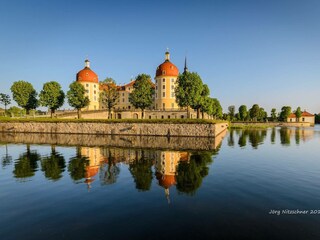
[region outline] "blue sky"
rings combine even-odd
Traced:
[[[228,105],[235,105],[237,109],[242,103],[250,107],[256,102],[269,112],[274,106],[278,110],[285,105],[289,105],[294,109],[298,106],[313,113],[320,113],[320,104],[318,100],[320,85],[320,0],[246,0],[178,1],[128,1],[124,0],[110,1],[97,0],[85,1],[57,1],[31,0],[27,1],[1,0],[0,15],[0,92],[10,93],[10,87],[14,81],[23,80],[31,82],[39,93],[44,82],[54,80],[60,82],[66,92],[70,83],[75,80],[76,73],[83,68],[85,57],[91,60],[91,67],[102,81],[106,76],[114,78],[118,84],[129,82],[131,77],[141,73],[146,73],[154,77],[156,68],[164,59],[164,53],[169,47],[172,62],[182,71],[185,57],[187,54],[189,71],[197,71],[211,90],[211,96],[219,99],[226,113]]]

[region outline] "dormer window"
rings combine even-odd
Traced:
[[[163,70],[162,73],[164,76],[166,73],[166,71]]]

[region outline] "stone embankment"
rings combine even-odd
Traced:
[[[7,133],[39,133],[62,134],[74,134],[119,135],[133,135],[148,136],[187,137],[215,137],[227,129],[228,125],[227,123],[184,123],[180,124],[176,123],[124,123],[90,122],[4,122],[0,123],[0,132]]]

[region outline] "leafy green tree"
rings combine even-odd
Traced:
[[[179,106],[182,107],[186,107],[188,112],[188,118],[189,116],[189,107],[191,107],[195,109],[197,109],[197,118],[199,118],[200,114],[201,103],[206,93],[206,90],[204,90],[204,85],[201,78],[200,77],[197,73],[184,71],[184,73],[179,75],[177,80],[177,84],[175,90],[176,101]]]
[[[51,180],[55,181],[61,178],[62,177],[62,173],[64,170],[66,166],[64,156],[58,153],[57,153],[54,146],[52,146],[51,155],[43,158],[41,160],[41,169],[44,173],[46,178]]]
[[[246,105],[241,105],[238,110],[239,112],[239,117],[241,121],[244,121],[246,119],[248,114],[247,107]]]
[[[261,121],[266,121],[267,117],[267,112],[263,109],[265,108],[261,108],[259,109],[258,120]]]
[[[277,118],[276,108],[275,110],[275,108],[272,108],[271,113],[271,117],[274,122]]]
[[[33,87],[31,83],[21,80],[20,81],[14,82],[12,86],[11,85],[11,90],[13,98],[17,103],[18,105],[26,110],[28,116],[31,109],[36,109],[38,106],[37,93]]]
[[[203,107],[206,103],[206,102],[208,99],[209,93],[210,95],[210,90],[208,86],[205,84],[204,83],[203,88],[201,94],[200,101],[193,106],[193,108],[197,110],[197,118],[201,117],[199,116],[201,110],[202,115],[202,119],[204,118],[204,114]]]
[[[102,84],[102,90],[100,93],[100,100],[101,104],[105,106],[108,110],[108,119],[112,118],[111,117],[111,111],[113,107],[117,104],[117,100],[119,99],[119,93],[113,79],[112,78],[113,82],[112,83],[110,79],[110,82]]]
[[[61,88],[60,84],[59,83],[54,81],[51,81],[44,84],[42,89],[39,95],[40,100],[39,98],[40,105],[44,106],[49,108],[51,113],[51,119],[56,109],[60,108],[63,104],[64,103],[65,95]]]
[[[289,106],[283,106],[281,109],[280,116],[281,117],[279,117],[281,121],[287,121],[288,116],[291,114],[291,107]]]
[[[298,107],[295,112],[296,117],[296,121],[299,122],[300,117],[301,119],[302,113],[301,109],[302,108]]]
[[[78,119],[82,118],[81,117],[81,109],[89,105],[90,101],[88,97],[88,96],[85,95],[85,89],[83,85],[77,82],[72,82],[69,87],[70,89],[67,93],[68,102],[70,106],[75,108],[76,110],[77,108],[78,115]]]
[[[140,191],[147,191],[150,189],[153,177],[152,170],[153,162],[149,159],[145,158],[145,154],[143,149],[141,153],[141,158],[136,157],[135,161],[131,162],[129,165],[129,170],[133,177],[136,185],[136,189]],[[138,152],[136,152],[136,156],[138,156]]]
[[[10,107],[7,111],[7,113],[10,114],[8,115],[12,117],[17,116],[21,116],[25,114],[25,110],[15,106]]]
[[[7,105],[11,104],[11,99],[9,95],[8,94],[0,93],[0,103],[4,105],[5,109],[5,115],[7,111]]]
[[[320,114],[315,114],[315,123],[319,124],[320,122]]]
[[[282,127],[282,129],[281,127],[279,131],[280,133],[280,140],[281,144],[285,146],[289,146],[290,144],[290,130],[288,128]]]
[[[257,120],[259,116],[260,110],[260,108],[258,104],[254,104],[250,110],[249,111],[250,118],[254,121],[258,121]]]
[[[15,178],[26,178],[34,176],[34,175],[38,168],[38,162],[41,158],[39,154],[35,151],[31,151],[30,149],[30,145],[27,145],[27,149],[25,153],[21,154],[17,160],[15,162],[13,173]]]
[[[234,120],[235,112],[235,107],[236,106],[232,105],[228,107],[228,111],[230,111],[228,113],[230,117],[230,120],[233,121]]]
[[[113,78],[109,77],[107,77],[102,81],[101,82],[101,83],[110,84],[116,84],[116,82]]]
[[[134,88],[132,92],[129,96],[129,102],[136,108],[140,108],[142,112],[142,120],[144,117],[144,110],[149,107],[153,104],[153,100],[154,90],[150,75],[144,74],[139,74],[136,78],[133,88]]]
[[[206,112],[209,116],[211,116],[216,119],[217,118],[221,118],[222,116],[222,108],[219,101],[215,98],[206,97],[206,100],[202,106],[202,111]]]

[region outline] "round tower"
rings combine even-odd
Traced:
[[[175,95],[175,91],[176,81],[179,74],[179,70],[174,64],[170,62],[170,53],[167,51],[165,54],[165,61],[157,67],[155,79],[155,109],[160,110],[174,110],[179,109],[178,104],[177,106]]]
[[[86,95],[89,97],[90,103],[86,109],[87,110],[98,110],[99,108],[99,84],[98,77],[96,73],[90,69],[90,62],[87,58],[85,61],[85,65],[84,69],[83,69],[77,73],[76,77],[76,81],[82,84],[84,87],[86,91]]]

